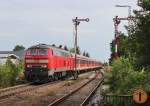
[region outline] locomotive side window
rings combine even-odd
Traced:
[[[61,56],[61,53],[59,51],[55,50],[53,50],[53,55],[56,56]]]
[[[57,50],[53,50],[53,55],[55,56],[59,56],[70,57],[70,54],[69,53],[65,53],[65,52]]]

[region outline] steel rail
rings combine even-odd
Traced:
[[[30,86],[28,85],[29,86],[19,87],[20,88],[14,89],[14,88],[12,88],[12,92],[9,93],[7,93],[7,89],[6,92],[2,92],[1,94],[3,95],[0,95],[0,100],[3,100],[3,99],[9,98],[10,96],[13,96],[25,92],[31,91],[35,89],[41,88],[40,87],[43,87],[50,84],[53,84],[61,81],[59,80],[48,83],[46,83],[41,85],[33,85],[33,86]],[[11,91],[11,88],[8,91]],[[22,90],[22,88],[25,88],[25,89]],[[29,88],[26,88],[26,87],[29,87]],[[2,93],[4,93],[4,94],[2,94]],[[20,89],[21,89],[21,90]],[[14,91],[13,90],[14,90]],[[6,93],[6,94],[5,94]]]
[[[57,80],[55,81],[54,81],[40,85],[34,85],[32,86],[29,85],[31,85],[35,83],[30,83],[19,85],[13,87],[3,88],[5,89],[0,89],[0,100],[8,98],[11,96],[12,96],[25,92],[31,91],[35,89],[38,89],[40,87],[44,87],[46,85],[53,84],[61,81],[62,80]],[[22,90],[19,89],[23,89],[23,87],[24,89],[25,87],[26,89]],[[31,88],[27,88],[26,87],[30,87]]]
[[[70,96],[78,91],[86,85],[90,83],[91,81],[95,79],[96,78],[94,78],[90,79],[90,80],[79,87],[72,91],[68,94],[65,95],[59,99],[56,100],[47,106],[55,106],[62,102]]]
[[[82,103],[80,106],[86,106],[89,102],[89,101],[93,96],[97,90],[103,82],[104,80],[104,76],[99,82],[97,85],[91,92],[87,97]]]
[[[27,83],[25,84],[17,85],[12,87],[8,87],[6,88],[0,89],[0,94],[4,92],[5,92],[17,89],[27,86],[31,85],[33,83]]]
[[[97,75],[97,73],[94,78],[91,79],[79,87],[69,93],[65,95],[59,99],[56,100],[47,106],[55,106],[67,99],[67,98],[75,93],[81,89],[95,79],[96,79]],[[101,80],[101,82],[102,82],[102,81]]]

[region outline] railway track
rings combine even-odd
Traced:
[[[17,86],[4,89],[1,89],[0,92],[0,101],[4,99],[6,99],[10,97],[10,96],[14,96],[18,94],[31,91],[37,89],[41,87],[43,87],[47,85],[56,83],[60,81],[60,80],[56,81],[55,81],[47,83],[40,85],[33,85],[33,83],[31,83],[20,85]]]
[[[104,79],[103,77],[100,79],[98,79],[95,77],[91,79],[90,80],[79,87],[75,89],[69,93],[56,100],[47,106],[86,106],[84,105],[88,104],[90,98],[93,96],[97,89],[102,83]]]
[[[103,79],[102,78],[100,82],[99,80],[99,82],[91,92],[87,97],[82,103],[80,106],[86,106],[89,102],[90,100],[94,95],[97,90],[100,86],[101,85],[102,85],[104,78]]]
[[[31,85],[33,83],[29,83],[25,84],[17,85],[15,86],[2,89],[0,89],[0,94],[4,92],[5,92],[13,90],[27,86]]]

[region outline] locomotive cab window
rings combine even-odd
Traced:
[[[32,48],[27,50],[27,55],[47,55],[48,54],[48,50],[47,49],[39,48],[41,49]]]
[[[37,54],[37,50],[35,49],[28,49],[27,52],[28,55],[36,55]]]
[[[38,54],[41,55],[47,55],[48,54],[48,50],[46,49],[38,49]]]

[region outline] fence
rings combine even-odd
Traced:
[[[138,104],[134,102],[132,95],[116,95],[112,94],[114,95],[110,94],[106,94],[105,96],[104,94],[103,103],[104,103],[103,106],[150,106],[150,101],[148,98],[147,102],[146,102],[142,104]]]

